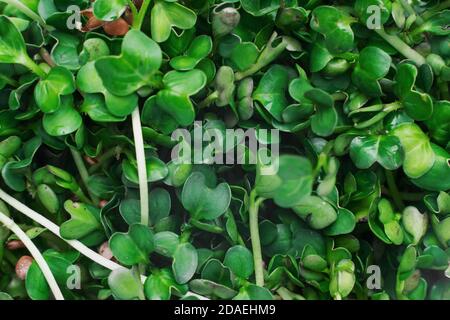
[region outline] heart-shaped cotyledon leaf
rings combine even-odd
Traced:
[[[387,170],[395,170],[401,166],[405,155],[401,144],[399,138],[393,135],[373,135],[371,136],[363,136],[354,138],[351,143],[350,148],[350,156],[357,167],[361,169],[367,169],[377,162]]]
[[[411,178],[419,178],[429,171],[434,165],[436,157],[428,137],[417,124],[411,123],[404,123],[392,130],[392,134],[398,137],[404,150],[405,156],[403,166],[405,174]]]
[[[280,65],[273,65],[264,75],[261,79],[257,88],[253,93],[253,99],[258,102],[278,121],[283,121],[282,116],[282,112],[289,105],[286,95],[291,77],[289,69]]]
[[[433,103],[431,97],[427,94],[413,89],[417,78],[418,72],[417,67],[409,63],[405,63],[398,66],[397,73],[394,79],[395,83],[394,89],[396,94],[400,99],[404,107],[407,114],[412,118],[419,121],[427,120],[433,115]]]
[[[148,182],[152,182],[159,181],[165,178],[168,174],[168,170],[167,166],[163,161],[156,157],[147,157],[146,162],[147,178]],[[136,161],[132,160],[125,159],[122,163],[122,169],[125,177],[130,181],[136,184],[139,184],[139,179],[138,174],[137,165]]]
[[[162,59],[162,54],[160,46],[142,32],[137,30],[130,30],[123,39],[122,46],[122,52],[120,56],[109,56],[100,58],[95,62],[95,66],[102,81],[107,90],[113,94],[119,96],[128,96],[134,93],[139,89],[145,86],[151,86],[159,76],[157,72],[161,65]]]
[[[265,165],[262,161],[258,161],[257,168],[257,175],[255,185],[255,189],[258,194],[265,198],[273,198],[274,202],[281,207],[288,208],[292,207],[299,203],[305,197],[311,195],[313,180],[312,167],[310,161],[306,158],[294,155],[282,155],[273,163]]]
[[[137,94],[133,94],[126,96],[117,96],[112,94],[104,87],[103,83],[96,70],[94,61],[89,62],[80,69],[77,75],[76,83],[78,88],[85,93],[102,93],[105,99],[105,104],[109,112],[115,116],[120,117],[126,116],[132,113],[132,112],[136,107],[138,100]]]
[[[164,88],[157,93],[156,98],[156,104],[166,113],[176,120],[180,125],[185,126],[189,125],[195,120],[195,111],[190,97],[200,91],[206,84],[206,76],[202,71],[195,69],[186,72],[174,71],[168,72],[163,78],[163,82]]]
[[[71,215],[71,219],[63,223],[60,228],[60,233],[63,238],[68,239],[79,239],[87,235],[96,230],[101,230],[100,217],[100,210],[90,205],[81,203],[75,203],[71,200],[67,200],[64,204],[64,209]]]
[[[181,198],[182,203],[185,209],[188,210],[192,218],[199,220],[203,219],[206,220],[213,220],[225,213],[229,206],[231,201],[231,193],[230,186],[226,183],[221,183],[213,188],[207,187],[206,179],[203,173],[199,172],[193,172],[186,181],[183,187]]]
[[[334,208],[325,200],[317,196],[308,196],[301,199],[299,204],[293,207],[294,212],[295,212],[302,218],[309,223],[310,226],[315,229],[322,229],[330,225],[337,220],[337,214]]]
[[[435,157],[435,161],[433,165],[430,170],[420,177],[415,179],[411,179],[412,183],[419,187],[428,190],[433,191],[450,190],[450,179],[444,179],[441,177],[446,177],[450,175],[450,154],[446,150],[439,146],[435,144],[431,143],[431,147],[434,153]]]
[[[237,245],[232,247],[226,252],[224,260],[224,265],[228,267],[238,277],[246,279],[252,275],[254,270],[253,265],[253,257],[251,251],[245,247],[240,245]]]
[[[372,97],[377,97],[382,95],[381,87],[378,81],[387,75],[392,59],[386,52],[379,48],[370,46],[364,48],[360,53],[358,62],[352,74],[352,80],[363,93]]]
[[[197,269],[198,263],[198,255],[197,251],[193,245],[189,243],[182,243],[177,246],[174,252],[173,256],[172,269],[174,276],[176,280],[179,284],[184,284],[188,282],[194,275]]]
[[[61,98],[61,104],[58,110],[52,113],[46,113],[42,120],[43,126],[45,130],[49,135],[54,136],[63,136],[71,133],[77,130],[82,124],[82,117],[74,107],[73,104],[73,97],[70,95]]]
[[[336,54],[350,51],[354,45],[354,35],[350,24],[356,20],[338,8],[330,6],[319,6],[313,10],[310,25],[313,30],[323,35],[325,39],[325,43],[329,51]]]
[[[134,224],[130,226],[128,233],[114,233],[109,241],[109,246],[111,249],[114,256],[122,263],[129,266],[141,263],[148,263],[150,254],[155,248],[153,233],[150,228],[141,224]]]
[[[402,215],[402,222],[405,229],[413,238],[412,244],[417,245],[426,232],[428,225],[428,218],[427,214],[422,214],[416,207],[409,206],[404,209]]]
[[[113,21],[117,19],[125,12],[128,2],[127,0],[96,0],[93,5],[93,12],[96,18],[103,21]]]
[[[338,121],[338,115],[334,105],[333,97],[326,92],[320,89],[312,89],[304,93],[305,98],[306,98],[313,102],[315,110],[315,114],[311,118],[311,128],[313,132],[320,136],[327,136],[331,135],[334,131],[337,125]]]
[[[1,175],[5,184],[13,190],[20,192],[26,190],[27,185],[27,181],[26,177],[27,171],[31,164],[34,157],[42,144],[42,139],[40,136],[36,136],[24,143],[22,148],[18,152],[16,160],[10,159],[12,160],[3,165],[1,172]],[[2,141],[2,145],[6,156],[12,155],[13,152],[20,147],[20,140],[14,139],[9,139],[11,140]]]
[[[211,37],[206,35],[200,35],[193,40],[189,47],[186,51],[184,55],[179,56],[172,58],[170,62],[170,66],[175,69],[182,71],[191,70],[196,67],[199,62],[203,59],[207,57],[211,52],[213,45]]]
[[[48,249],[43,253],[43,257],[47,263],[56,281],[59,285],[64,295],[68,295],[70,291],[65,289],[68,282],[68,280],[72,273],[70,271],[76,260],[78,260],[80,253],[72,251],[59,252],[53,249]],[[25,287],[30,298],[34,300],[48,300],[50,297],[50,290],[44,275],[35,260],[33,261],[27,273],[25,281]]]
[[[125,120],[127,116],[118,117],[114,115],[107,109],[104,97],[100,94],[85,94],[83,102],[80,106],[80,112],[85,113],[95,122],[121,122]]]
[[[196,24],[197,18],[195,12],[175,1],[157,0],[151,12],[151,33],[154,40],[158,42],[164,42],[169,38],[172,28],[175,27],[183,30],[190,29]]]
[[[39,108],[45,113],[51,113],[57,111],[62,106],[61,97],[67,95],[71,94],[76,90],[74,78],[70,71],[63,67],[56,67],[51,69],[47,76],[36,85],[34,93],[35,100]]]
[[[188,285],[181,285],[177,283],[173,274],[169,269],[162,269],[158,270],[153,270],[152,274],[146,279],[144,286],[144,291],[147,299],[152,300],[169,300],[172,295],[172,292],[177,292],[180,294],[185,294],[188,289]]]
[[[111,272],[108,277],[108,285],[115,299],[122,300],[130,300],[145,299],[142,283],[140,278],[131,270],[124,268],[119,268]]]

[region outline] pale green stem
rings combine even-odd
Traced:
[[[390,195],[398,209],[402,211],[405,207],[400,193],[395,182],[395,179],[392,172],[388,170],[385,170],[386,181],[387,183]]]
[[[19,83],[15,80],[5,75],[0,74],[0,80],[2,80],[6,83],[13,87],[18,87],[19,85]]]
[[[262,254],[260,237],[259,230],[258,213],[260,204],[266,199],[262,198],[258,198],[254,189],[250,194],[249,217],[250,232],[254,264],[256,285],[260,286],[264,286],[264,274]]]
[[[139,186],[140,196],[141,218],[141,223],[144,225],[149,225],[149,207],[148,186],[146,162],[142,129],[140,120],[140,116],[139,107],[137,106],[132,114],[132,123],[134,138],[135,149],[137,165],[138,172]]]
[[[375,29],[374,31],[405,57],[411,60],[418,66],[420,66],[426,63],[426,61],[424,57],[405,43],[399,37],[387,34],[384,29]]]
[[[51,221],[28,207],[0,189],[0,199],[1,199],[15,209],[41,225],[57,236],[61,238],[60,233],[59,227]],[[98,254],[80,242],[76,240],[65,240],[68,244],[93,261],[106,268],[107,268],[112,270],[123,267],[109,260]]]
[[[31,254],[38,265],[44,276],[56,300],[64,300],[64,297],[47,263],[38,249],[31,240],[25,232],[21,230],[19,226],[11,219],[2,212],[0,212],[0,222],[6,227],[14,233],[22,242]]]
[[[47,75],[45,71],[30,58],[31,57],[25,56],[25,61],[21,62],[34,73],[40,77],[42,79],[46,77]]]
[[[133,24],[133,29],[135,29],[140,30],[145,17],[147,11],[150,4],[151,0],[144,0],[142,4],[138,14],[137,17],[134,17]]]
[[[99,201],[98,197],[93,194],[90,190],[88,183],[89,183],[89,174],[84,162],[80,154],[76,149],[70,148],[74,161],[80,175],[82,181],[88,192],[90,197],[94,203],[94,204],[98,204],[100,202]]]

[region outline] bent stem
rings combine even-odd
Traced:
[[[132,123],[134,139],[136,157],[138,173],[139,183],[140,198],[141,216],[141,224],[145,225],[149,225],[149,207],[148,186],[146,164],[144,145],[141,122],[140,121],[140,116],[139,107],[137,106],[132,114]]]
[[[112,261],[107,259],[89,248],[79,241],[77,240],[67,240],[61,237],[59,227],[51,221],[25,205],[0,189],[0,199],[2,200],[18,211],[44,227],[71,246],[83,255],[94,262],[110,270],[123,269],[128,269]],[[184,295],[189,296],[194,296],[202,300],[210,300],[207,298],[189,291]],[[147,277],[141,274],[141,281],[145,283]]]
[[[393,47],[400,53],[407,58],[411,60],[418,66],[420,66],[426,63],[426,61],[424,57],[416,51],[410,47],[397,36],[391,35],[385,32],[383,28],[379,29],[375,29],[374,31]]]
[[[264,286],[264,278],[263,263],[261,246],[259,230],[258,215],[259,207],[261,203],[266,199],[262,198],[257,198],[256,192],[257,191],[253,190],[250,195],[249,216],[250,232],[251,240],[254,262],[255,275],[256,285],[260,286]]]
[[[68,243],[70,245],[81,253],[93,261],[106,268],[112,270],[123,267],[112,261],[107,259],[100,255],[95,252],[80,242],[76,240],[67,240],[63,239],[60,235],[60,230],[58,226],[48,219],[41,215],[35,211],[29,208],[14,198],[0,189],[0,199],[1,199],[15,209],[28,217],[49,230],[51,232]]]
[[[64,300],[64,297],[47,263],[38,249],[27,235],[13,220],[8,217],[2,212],[0,212],[0,222],[3,224],[17,236],[23,243],[37,263],[45,278],[56,300]]]

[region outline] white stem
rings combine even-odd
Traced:
[[[139,184],[140,196],[141,218],[141,223],[144,225],[149,225],[149,210],[148,187],[147,174],[145,154],[144,145],[141,122],[140,117],[139,107],[136,107],[132,114],[132,123],[136,156]]]
[[[56,235],[61,238],[60,234],[60,230],[58,226],[51,221],[46,218],[23,204],[0,189],[0,198],[8,204],[31,219],[43,226]],[[108,269],[112,270],[123,267],[116,263],[103,257],[80,242],[76,240],[65,240],[68,244],[93,261],[99,264]]]
[[[0,212],[0,222],[2,223],[16,235],[23,243],[35,260],[43,274],[56,300],[64,300],[64,297],[47,263],[38,249],[24,231],[22,231],[18,225],[11,219],[4,214],[5,213]]]
[[[89,248],[80,242],[76,240],[68,240],[64,239],[60,236],[59,227],[55,224],[46,218],[30,208],[25,205],[0,189],[0,199],[8,204],[15,209],[41,225],[60,238],[65,241],[75,249],[85,256],[91,260],[104,267],[110,270],[115,270],[124,267],[112,261],[105,258]],[[189,291],[185,294],[194,296],[201,300],[210,300],[207,298]],[[141,280],[143,283],[146,281],[147,277],[141,274]]]

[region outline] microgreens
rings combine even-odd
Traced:
[[[189,1],[167,0],[0,0],[0,237],[0,300],[7,299],[150,299],[244,299],[263,300],[364,299],[450,300],[450,101],[449,1],[357,0],[353,1],[203,0]],[[228,152],[236,148],[242,152],[230,158]],[[203,139],[186,140],[200,132]]]

